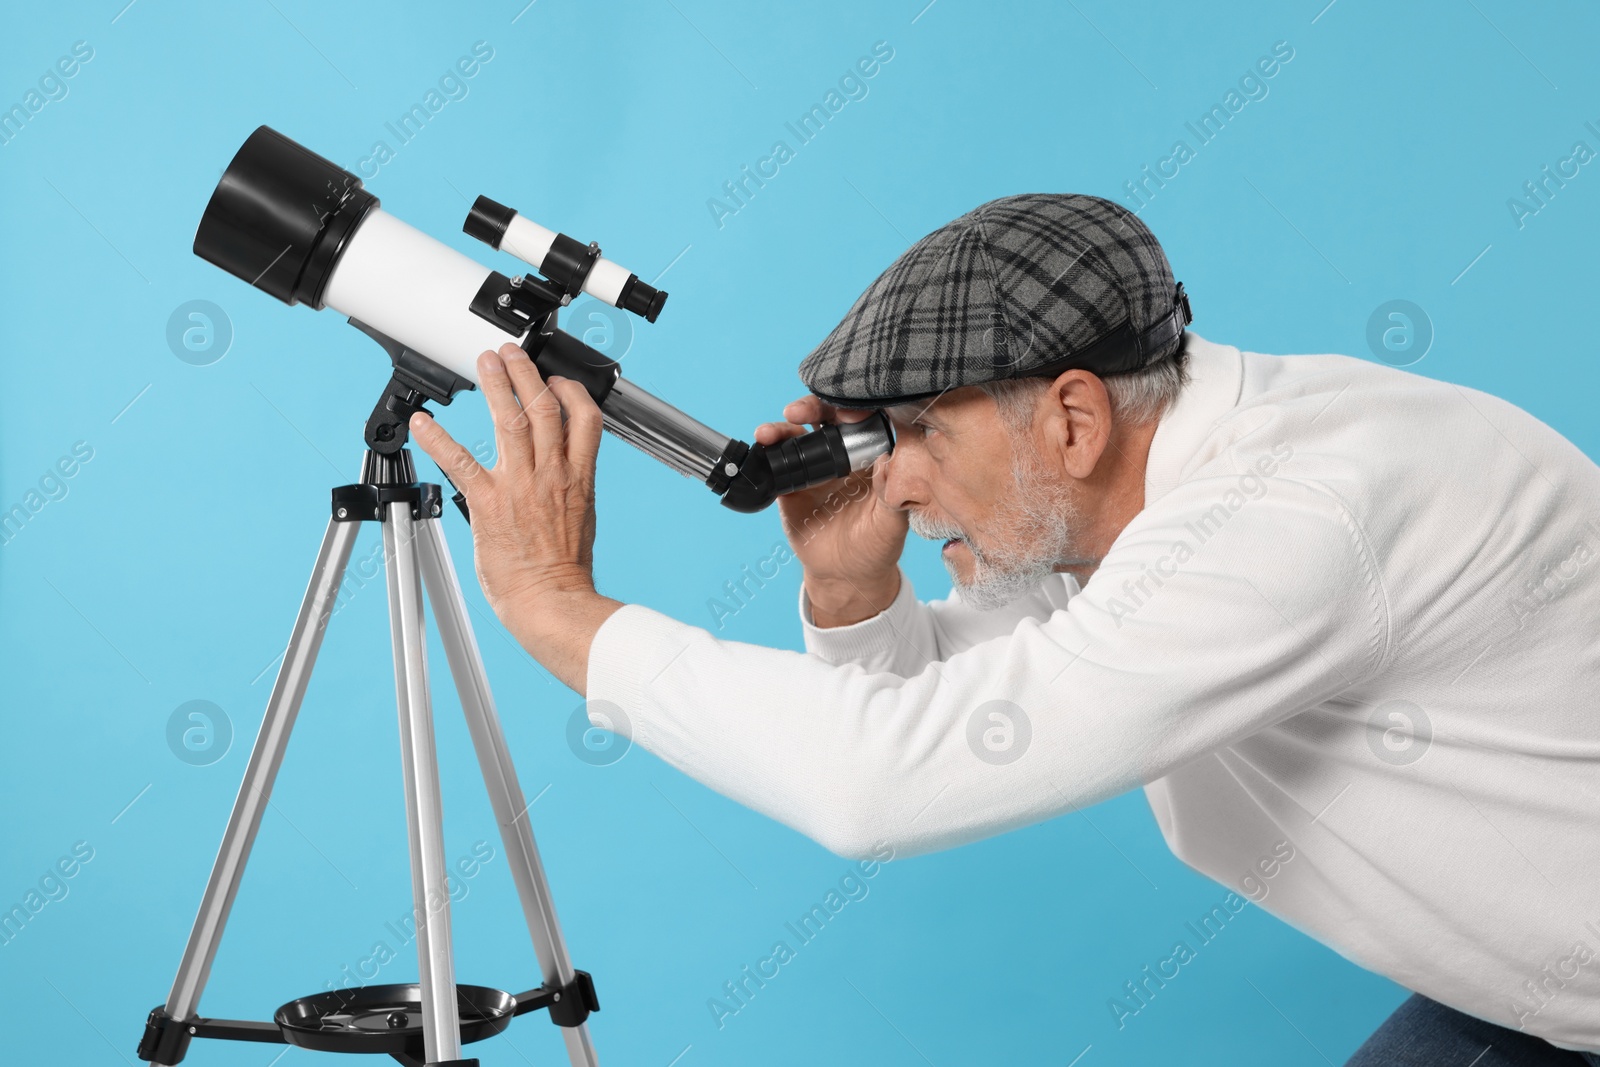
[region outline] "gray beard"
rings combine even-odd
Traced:
[[[961,601],[983,611],[998,609],[1036,588],[1062,565],[1087,563],[1074,530],[1080,525],[1081,511],[1067,492],[1051,478],[1026,447],[1016,449],[1011,471],[1013,483],[1009,497],[997,508],[997,516],[985,535],[986,547],[979,547],[959,526],[911,512],[908,525],[920,537],[941,541],[960,537],[974,557],[974,567],[971,579],[963,582],[951,560],[944,560]]]

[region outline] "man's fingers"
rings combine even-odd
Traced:
[[[770,445],[786,439],[802,435],[808,431],[805,425],[798,422],[772,422],[759,425],[756,429],[754,435],[757,444]]]
[[[536,465],[545,461],[547,457],[559,457],[563,450],[563,430],[561,420],[561,404],[527,354],[515,345],[507,344],[501,351],[523,409],[531,424],[531,437]]]
[[[807,433],[805,423],[815,428],[832,423],[853,423],[869,417],[873,409],[839,408],[813,395],[809,395],[790,402],[782,411],[787,422],[771,422],[758,425],[755,432],[756,444],[768,445]]]
[[[585,477],[593,477],[604,422],[600,410],[584,386],[577,381],[556,376],[548,380],[548,387],[558,399],[567,416],[565,435],[566,454],[569,462]]]
[[[502,356],[487,350],[479,356],[477,365],[481,387],[486,399],[494,425],[498,453],[502,460],[518,465],[526,464],[531,460],[533,448],[528,417],[513,392],[513,384]]]
[[[840,422],[847,423],[860,421],[870,416],[873,409],[867,408],[850,408],[838,407],[813,395],[794,400],[783,409],[784,418],[793,423],[809,423],[815,425]]]
[[[784,408],[782,413],[785,419],[793,423],[816,423],[825,420],[831,412],[831,406],[814,396],[806,396],[793,401]]]
[[[409,424],[412,437],[449,477],[459,490],[467,496],[470,504],[476,479],[487,472],[464,446],[454,440],[428,413],[419,411],[411,417]]]

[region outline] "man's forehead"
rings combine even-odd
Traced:
[[[951,417],[968,408],[985,395],[977,386],[964,386],[945,390],[935,395],[884,407],[884,411],[893,421],[908,422],[920,418],[932,418]]]
[[[892,420],[908,422],[925,415],[937,415],[942,397],[930,397],[888,406],[883,409]]]

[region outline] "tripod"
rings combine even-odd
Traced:
[[[477,1067],[477,1059],[462,1059],[461,1045],[502,1032],[514,1016],[542,1008],[561,1029],[573,1067],[598,1067],[585,1019],[599,1008],[591,977],[571,964],[526,814],[527,805],[512,764],[439,519],[443,504],[439,485],[417,483],[410,451],[391,447],[388,452],[366,451],[359,483],[333,489],[330,520],[169,997],[150,1013],[137,1055],[155,1064],[177,1065],[194,1037],[290,1044],[330,1052],[386,1053],[408,1067]],[[382,523],[398,709],[419,973],[416,984],[357,987],[314,994],[280,1006],[271,1023],[199,1017],[198,1005],[307,686],[357,534],[367,520]],[[423,597],[425,583],[542,973],[542,985],[520,994],[456,983],[453,969],[441,799],[429,691]]]

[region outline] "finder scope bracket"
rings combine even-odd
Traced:
[[[539,277],[518,276],[509,278],[500,272],[490,272],[470,304],[470,311],[518,338],[544,323],[550,314],[570,302],[571,295],[547,280]]]

